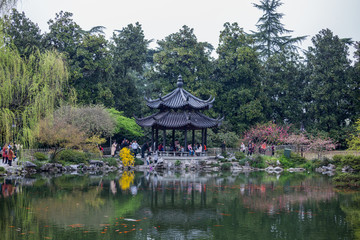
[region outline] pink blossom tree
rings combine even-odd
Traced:
[[[260,143],[265,142],[269,144],[279,144],[284,143],[287,138],[289,135],[288,131],[289,131],[290,126],[279,126],[274,123],[269,122],[269,123],[264,124],[260,124],[252,128],[244,133],[243,141],[246,142],[250,142],[250,141],[256,144]]]
[[[312,138],[309,146],[309,150],[312,150],[317,152],[318,153],[318,157],[319,159],[321,158],[324,151],[330,151],[335,149],[336,148],[336,144],[331,138],[327,138],[315,137],[313,138]]]
[[[296,150],[297,152],[301,152],[301,156],[303,156],[303,152],[308,150],[310,147],[311,140],[308,137],[302,133],[300,134],[292,134],[287,137],[285,141],[286,144],[294,145],[296,146]]]

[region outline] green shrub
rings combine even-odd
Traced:
[[[86,153],[81,152],[73,150],[68,149],[62,151],[57,154],[55,159],[57,162],[66,163],[73,163],[77,164],[82,163],[86,163],[88,159],[89,160]]]
[[[342,157],[341,162],[342,162],[342,166],[346,166],[347,165],[351,167],[354,171],[359,172],[360,170],[360,156],[350,155],[346,155]]]
[[[47,161],[48,159],[47,155],[43,153],[39,152],[35,152],[37,153],[34,153],[33,158],[34,156],[35,160],[42,161]]]
[[[360,174],[358,173],[354,174],[348,173],[342,173],[337,176],[333,178],[333,182],[334,182],[336,186],[357,187],[359,187],[360,185]]]
[[[300,156],[300,155],[293,152],[291,152],[290,159],[293,162],[297,165],[303,164],[306,163],[306,159],[305,158]]]
[[[134,162],[135,166],[140,165],[144,165],[144,161],[140,159],[136,158],[135,159],[135,164]]]
[[[288,158],[287,158],[283,155],[279,155],[279,160],[281,164],[284,168],[290,168],[297,167],[306,163],[307,162],[305,158],[300,156],[300,155],[293,152],[291,152],[289,160]]]
[[[344,156],[342,155],[334,155],[332,159],[333,164],[336,165],[340,165],[342,162],[342,160]]]
[[[117,167],[118,163],[117,165],[117,162],[115,158],[106,158],[102,160],[104,161],[102,162],[109,164],[107,165]]]
[[[254,159],[249,161],[251,162],[249,162],[251,167],[258,168],[264,168],[266,167],[265,160],[261,155],[257,155],[253,158]]]
[[[227,158],[223,158],[218,160],[223,163],[225,162],[228,162],[228,159]]]
[[[222,164],[220,168],[222,169],[220,170],[230,170],[232,165],[231,163],[226,163]]]
[[[246,158],[246,155],[242,152],[235,152],[235,157],[238,161],[239,160]]]
[[[284,156],[280,156],[279,159],[280,163],[283,168],[290,168],[295,167],[295,163],[293,162],[289,159]]]
[[[4,167],[0,167],[0,172],[5,172],[5,168]]]
[[[176,160],[175,162],[175,166],[180,166],[181,165],[181,161],[180,160]]]

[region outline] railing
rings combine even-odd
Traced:
[[[188,153],[190,152],[173,151],[158,151],[158,155],[161,156],[168,156],[166,157],[172,156],[176,157],[177,156],[181,157],[196,156],[207,156],[207,152],[195,152],[192,154]]]

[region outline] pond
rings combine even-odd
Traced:
[[[355,239],[360,238],[360,194],[356,192],[336,190],[331,183],[331,177],[308,173],[272,175],[263,172],[251,173],[208,173],[190,172],[178,173],[168,172],[164,173],[148,172],[124,172],[124,173],[103,176],[85,175],[69,175],[53,176],[35,175],[30,178],[12,179],[1,179],[0,206],[0,239],[163,239]]]

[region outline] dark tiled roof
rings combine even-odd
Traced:
[[[163,97],[161,97],[155,100],[153,100],[145,98],[147,102],[147,106],[154,109],[195,109],[199,110],[204,109],[210,109],[212,106],[213,101],[214,103],[215,98],[211,97],[207,100],[203,100],[198,98],[194,96],[190,93],[182,88],[183,87],[179,87],[175,89],[175,90]]]
[[[210,128],[219,126],[222,120],[223,119],[214,119],[210,118],[203,114],[198,112],[179,112],[168,111],[164,112],[160,112],[144,118],[136,118],[137,124],[143,127],[152,127],[164,129],[195,129]]]

